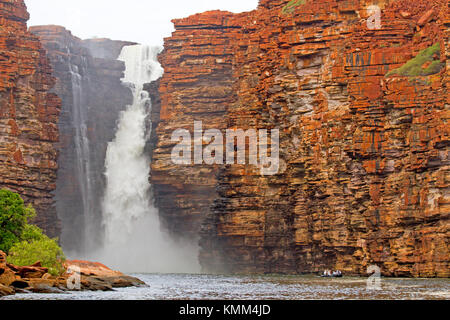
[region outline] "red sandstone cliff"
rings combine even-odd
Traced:
[[[172,38],[166,39],[165,49],[160,59],[166,73],[160,81],[161,110],[160,117],[161,125],[157,127],[158,144],[153,154],[152,167],[152,183],[154,187],[156,205],[160,208],[164,225],[177,237],[197,238],[200,231],[200,226],[208,211],[212,200],[218,197],[216,190],[218,167],[195,166],[191,167],[182,167],[172,164],[170,157],[172,148],[171,137],[173,131],[179,128],[192,129],[194,120],[205,122],[205,129],[211,128],[226,129],[226,122],[222,120],[226,114],[227,107],[237,99],[232,87],[234,83],[232,65],[233,48],[229,32],[237,37],[240,31],[240,25],[226,25],[225,19],[233,16],[229,13],[212,12],[206,15],[198,15],[194,17],[195,21],[187,20],[178,20],[174,22],[178,31],[173,34]]]
[[[157,148],[153,152],[152,181],[163,220],[172,232],[192,237],[201,229],[201,263],[208,271],[298,273],[337,269],[349,274],[365,274],[368,265],[377,264],[386,276],[450,277],[449,237],[450,233],[449,148],[449,98],[448,89],[449,27],[450,23],[447,1],[381,1],[381,29],[369,29],[367,23],[369,2],[325,0],[313,1],[261,0],[258,9],[248,13],[209,12],[174,21],[176,31],[166,40],[161,59],[165,72],[160,84],[161,106]],[[202,120],[205,128],[280,128],[282,170],[278,175],[262,177],[258,169],[251,166],[176,166],[170,161],[171,148],[170,136],[175,129],[186,128],[193,132],[193,120]],[[401,73],[398,68],[416,63],[415,57],[436,48],[426,62],[421,61],[414,72]]]
[[[57,124],[60,111],[60,101],[55,94],[49,93],[54,84],[49,63],[38,39],[27,31],[27,21],[29,17],[24,2],[20,0],[0,0],[0,188],[6,188],[21,194],[25,201],[32,204],[37,211],[36,223],[41,227],[51,236],[59,235],[60,228],[54,205],[52,193],[56,187],[57,155],[58,129]]]

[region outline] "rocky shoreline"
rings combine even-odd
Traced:
[[[49,274],[47,268],[42,267],[40,261],[31,266],[15,266],[7,263],[6,254],[0,251],[0,297],[11,295],[18,293],[50,293],[54,294],[63,293],[71,291],[112,291],[117,288],[147,286],[144,282],[134,277],[129,276],[117,271],[114,271],[99,263],[86,261],[65,261],[65,267],[67,272],[60,276],[56,277]]]

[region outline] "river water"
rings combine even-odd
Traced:
[[[20,294],[2,299],[15,300],[217,300],[310,300],[323,299],[327,300],[348,299],[378,300],[380,299],[407,300],[435,299],[444,300],[450,299],[450,279],[403,279],[381,278],[381,290],[368,290],[366,279],[362,278],[342,278],[330,279],[313,276],[240,276],[164,274],[136,274],[135,276],[147,283],[148,287],[119,289],[111,292],[77,292],[57,295],[53,294]]]

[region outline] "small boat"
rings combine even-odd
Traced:
[[[343,277],[342,272],[340,271],[336,271],[332,273],[329,271],[324,271],[324,273],[320,276],[322,277],[339,278]]]

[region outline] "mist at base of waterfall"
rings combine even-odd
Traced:
[[[159,219],[155,218],[157,213],[150,213],[135,220],[132,234],[127,234],[125,242],[114,241],[107,244],[102,248],[89,254],[86,259],[100,262],[114,270],[118,270],[124,273],[190,273],[192,274],[199,273],[201,269],[198,260],[198,246],[193,242],[176,242],[167,234],[159,229]]]
[[[198,254],[199,248],[196,240],[176,241],[161,229],[158,212],[149,205],[148,212],[134,219],[131,224],[130,232],[124,223],[121,230],[117,230],[118,234],[116,239],[110,239],[99,248],[92,250],[88,253],[82,256],[76,253],[67,253],[68,259],[78,259],[99,262],[114,270],[117,270],[127,274],[144,273],[183,274],[196,274],[200,273],[201,267],[198,260]]]

